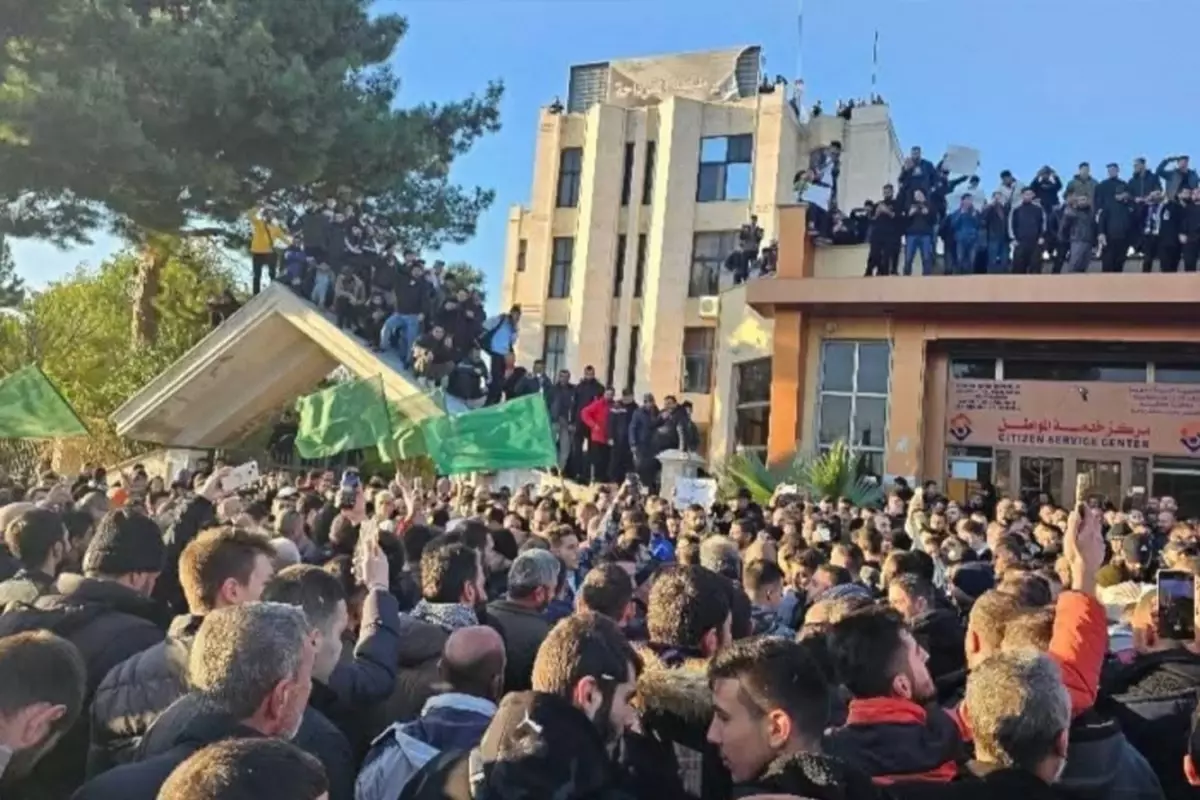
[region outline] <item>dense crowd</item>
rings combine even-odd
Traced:
[[[1144,158],[1134,159],[1130,176],[1122,176],[1120,164],[1108,163],[1104,180],[1095,179],[1086,161],[1066,183],[1051,166],[1043,166],[1028,184],[1004,169],[994,190],[988,195],[977,175],[952,175],[944,160],[935,165],[925,158],[920,147],[914,147],[904,161],[896,183],[883,186],[881,198],[844,214],[833,201],[829,208],[815,208],[812,234],[833,244],[870,243],[866,275],[910,275],[919,256],[923,275],[932,274],[939,239],[944,274],[1013,274],[1085,272],[1094,258],[1100,258],[1102,272],[1122,272],[1129,257],[1140,258],[1142,271],[1195,272],[1200,258],[1200,203],[1192,200],[1200,181],[1187,156],[1168,157],[1151,171]],[[807,185],[825,171],[834,187],[841,156],[840,141],[814,152],[809,169],[796,176],[798,183]]]
[[[1193,723],[1200,672],[1192,588],[1200,567],[1198,523],[1178,520],[1171,497],[1113,507],[1091,500],[1073,510],[1009,500],[985,485],[965,506],[946,500],[931,481],[913,492],[903,481],[860,508],[841,498],[777,494],[761,507],[743,489],[729,503],[679,508],[632,479],[571,494],[561,482],[491,490],[445,479],[435,483],[324,472],[270,474],[237,493],[224,490],[231,469],[218,462],[164,481],[138,468],[118,477],[97,469],[67,481],[53,474],[0,480],[0,525],[4,533],[0,593],[0,794],[25,800],[437,799],[444,798],[729,798],[761,794],[816,798],[1183,798],[1193,796],[1200,736]]]

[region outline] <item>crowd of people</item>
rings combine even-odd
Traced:
[[[943,498],[932,481],[913,491],[903,480],[860,508],[843,498],[778,493],[761,506],[744,489],[726,503],[679,508],[633,479],[569,491],[561,481],[509,489],[332,472],[270,473],[252,486],[226,492],[230,468],[218,461],[162,480],[136,468],[128,474],[0,476],[0,795],[28,800],[224,800],[266,797],[293,800],[693,798],[708,800],[764,795],[843,800],[898,798],[1183,798],[1193,796],[1200,737],[1194,722],[1200,667],[1192,588],[1200,569],[1198,522],[1179,520],[1169,496],[1115,507],[1090,500],[1069,512],[1047,501],[1037,508],[983,490],[963,506]],[[1159,571],[1185,588],[1167,605],[1153,584]]]
[[[922,274],[932,275],[939,253],[943,274],[1017,274],[1086,272],[1093,259],[1100,259],[1102,273],[1123,272],[1129,257],[1140,259],[1142,272],[1195,272],[1200,261],[1200,202],[1193,201],[1200,179],[1186,155],[1168,157],[1151,171],[1144,158],[1134,158],[1131,174],[1123,177],[1119,163],[1108,163],[1104,180],[1097,180],[1086,162],[1065,182],[1051,166],[1043,166],[1027,184],[1005,169],[994,191],[986,193],[977,175],[952,175],[944,159],[935,165],[925,158],[920,147],[913,147],[895,183],[883,186],[881,199],[844,213],[834,204],[813,214],[812,234],[835,245],[869,243],[866,276],[912,274],[914,262],[920,258]],[[840,141],[815,153],[816,164],[831,162],[835,176],[842,151]],[[818,172],[811,167],[796,177],[805,186]]]

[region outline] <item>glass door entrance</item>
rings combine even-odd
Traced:
[[[1037,456],[1021,456],[1019,460],[1019,497],[1031,505],[1035,504],[1042,493],[1047,494],[1056,502],[1061,502],[1064,470],[1064,458]]]
[[[1078,459],[1076,463],[1076,475],[1087,474],[1090,478],[1091,494],[1100,497],[1102,503],[1110,502],[1119,507],[1122,499],[1122,480],[1121,461],[1099,461]],[[1078,503],[1087,498],[1074,498],[1074,502]]]

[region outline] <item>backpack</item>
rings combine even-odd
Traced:
[[[485,327],[478,338],[477,342],[482,351],[492,353],[491,345],[495,335],[499,328],[503,326],[506,320],[505,316],[501,315],[498,322],[490,328]]]
[[[399,797],[405,786],[420,769],[440,755],[441,751],[404,733],[405,723],[394,723],[374,740],[356,781],[354,796],[356,800],[394,800]]]

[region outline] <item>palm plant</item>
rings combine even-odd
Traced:
[[[853,505],[860,508],[878,506],[883,498],[883,491],[879,484],[866,475],[863,458],[856,454],[847,442],[839,440],[822,453],[797,454],[776,466],[767,466],[756,453],[739,453],[728,459],[719,470],[722,491],[727,496],[741,489],[748,489],[753,501],[761,504],[769,502],[780,485],[794,485],[799,492],[814,500],[827,496],[844,498]]]

